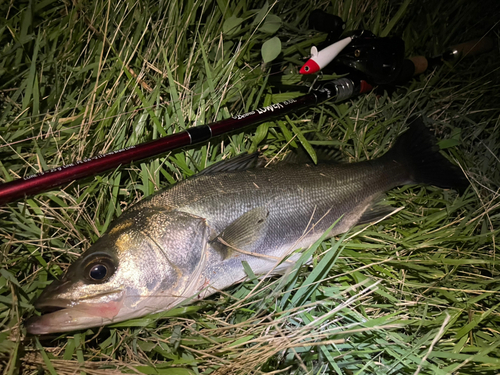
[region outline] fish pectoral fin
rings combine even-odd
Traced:
[[[356,225],[371,223],[381,219],[393,213],[399,209],[389,205],[385,203],[385,195],[383,195],[377,199],[364,211]]]
[[[224,229],[215,239],[211,241],[211,245],[220,252],[224,259],[226,259],[239,254],[253,251],[265,236],[267,232],[269,220],[268,221],[269,212],[267,208],[263,207],[257,207],[247,212],[235,220]]]

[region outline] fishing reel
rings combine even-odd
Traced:
[[[408,64],[404,57],[405,53],[405,45],[402,39],[395,37],[378,37],[368,30],[359,30],[347,33],[344,39],[338,40],[344,29],[345,23],[338,17],[315,9],[311,14],[309,21],[310,26],[319,31],[328,33],[326,44],[331,44],[319,51],[314,46],[311,51],[311,57],[301,70],[301,74],[310,74],[320,70],[328,74],[335,73],[339,74],[352,73],[364,79],[372,85],[393,85],[411,78],[414,71],[414,66]],[[314,69],[310,69],[310,60],[319,60],[319,65]]]
[[[311,12],[309,16],[309,26],[315,30],[329,34],[326,40],[327,44],[330,44],[338,41],[345,29],[345,22],[338,16],[316,9]]]
[[[352,32],[352,41],[340,53],[336,58],[334,66],[342,65],[365,76],[367,80],[372,84],[380,85],[393,84],[399,79],[404,64],[405,46],[402,39],[395,37],[387,37],[383,38],[375,36],[372,32],[364,30]]]

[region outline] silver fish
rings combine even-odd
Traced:
[[[69,331],[104,325],[167,310],[190,298],[200,299],[246,279],[242,261],[246,261],[257,275],[282,273],[291,262],[279,262],[294,250],[311,246],[335,221],[339,220],[329,235],[333,236],[347,231],[354,226],[385,216],[388,209],[376,204],[385,191],[404,184],[429,184],[463,190],[468,184],[463,172],[438,153],[434,140],[421,121],[417,119],[383,157],[369,161],[347,164],[324,162],[317,165],[308,164],[280,163],[269,168],[247,167],[250,157],[237,158],[217,164],[194,177],[179,183],[140,202],[128,210],[111,225],[108,231],[71,266],[63,277],[46,288],[34,305],[41,311],[52,311],[33,318],[27,322],[28,333],[39,334]]]

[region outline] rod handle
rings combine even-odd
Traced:
[[[409,60],[413,63],[414,67],[413,75],[417,75],[422,73],[428,69],[429,63],[427,58],[423,56],[414,56],[409,58]]]
[[[477,55],[491,50],[494,46],[494,42],[492,38],[488,37],[482,37],[482,38],[473,40],[456,45],[449,48],[441,55],[433,58],[428,59],[423,56],[415,56],[408,59],[414,64],[414,71],[413,75],[417,75],[422,73],[428,69],[429,65],[436,65],[444,61],[452,62],[465,57]]]
[[[490,37],[481,37],[483,38],[473,40],[463,43],[457,45],[450,48],[448,52],[452,54],[453,56],[458,55],[458,58],[475,55],[486,52],[494,48],[494,40]]]

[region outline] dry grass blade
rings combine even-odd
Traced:
[[[347,31],[362,28],[403,37],[408,55],[437,56],[449,46],[489,35],[497,43],[491,53],[465,58],[457,65],[445,64],[389,92],[380,87],[376,92],[335,105],[330,102],[244,133],[228,135],[201,146],[147,160],[0,208],[0,369],[5,373],[107,374],[112,373],[174,374],[475,374],[493,375],[500,372],[500,322],[498,249],[500,225],[500,90],[498,1],[469,2],[358,0],[322,2],[286,1],[227,1],[217,0],[117,2],[94,0],[83,3],[58,0],[0,2],[0,183],[33,174],[103,152],[120,149],[300,95],[282,87],[302,80],[297,71],[312,46],[323,42],[327,36],[308,27],[307,15],[317,7],[344,18]],[[374,159],[384,153],[412,114],[424,114],[445,155],[463,169],[472,185],[465,194],[429,187],[404,186],[388,192],[387,202],[397,208],[388,218],[311,247],[298,266],[281,278],[256,279],[248,268],[249,280],[204,300],[161,313],[105,327],[35,339],[26,333],[25,320],[35,313],[33,302],[46,286],[61,275],[76,258],[105,232],[112,220],[136,202],[223,159],[258,149],[273,162],[301,143],[315,156],[313,146],[337,148],[347,161]],[[281,54],[270,63],[262,64],[261,46],[272,37],[281,40]]]

